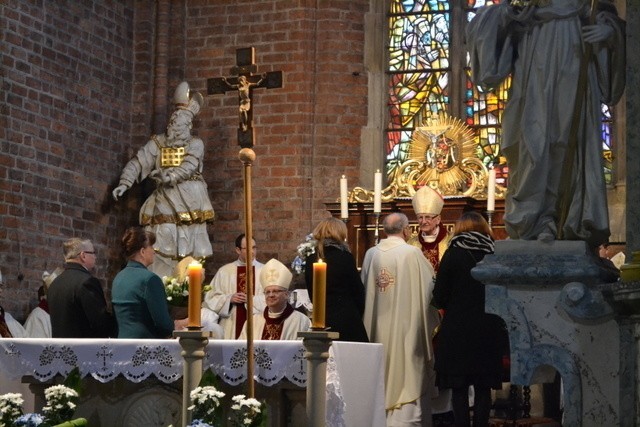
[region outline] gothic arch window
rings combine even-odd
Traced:
[[[495,164],[499,183],[504,184],[508,176],[508,169],[499,148],[501,134],[500,123],[508,95],[509,80],[493,92],[483,92],[471,82],[468,58],[464,44],[465,25],[474,17],[477,8],[498,3],[500,0],[388,0],[387,19],[388,30],[387,45],[388,64],[386,70],[388,77],[387,115],[388,119],[385,131],[385,168],[388,176],[393,176],[395,170],[407,159],[409,143],[414,129],[433,114],[443,111],[464,121],[476,131],[480,156],[485,164]],[[613,179],[612,133],[613,117],[609,108],[603,105],[602,145],[606,183],[611,184]]]

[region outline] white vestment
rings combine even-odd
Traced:
[[[385,377],[385,404],[387,411],[394,411],[409,403],[428,402],[430,399],[421,399],[424,395],[431,396],[432,388],[428,379],[428,364],[432,357],[432,353],[428,309],[432,297],[434,270],[419,249],[409,244],[399,237],[391,236],[367,251],[363,263],[361,275],[366,288],[366,300],[363,320],[371,341],[382,343],[385,349],[386,364]],[[417,425],[431,425],[431,408],[422,408],[422,420]]]
[[[298,311],[294,310],[292,314],[284,321],[283,328],[281,335],[280,340],[294,340],[298,339],[297,334],[299,332],[304,332],[309,330],[311,326],[311,321],[307,316]],[[263,330],[266,323],[264,314],[253,315],[253,336],[254,340],[261,340],[262,338]],[[240,335],[239,339],[247,339],[246,323]]]
[[[52,338],[52,330],[50,316],[45,310],[40,307],[36,307],[29,315],[24,325],[26,332],[28,338]]]
[[[236,311],[235,307],[231,302],[231,296],[237,292],[237,267],[246,265],[242,262],[238,260],[221,267],[217,272],[211,282],[211,290],[206,293],[202,307],[203,316],[206,316],[206,310],[214,311],[219,317],[219,323],[224,331],[223,339],[235,339],[236,321]],[[263,264],[255,260],[253,264],[255,268],[255,295],[253,299],[253,311],[254,315],[261,315],[266,306],[264,295],[260,283],[260,274]]]

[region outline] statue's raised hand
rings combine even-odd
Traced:
[[[128,187],[124,185],[120,185],[114,189],[112,193],[114,200],[116,200],[117,201],[119,197],[120,197],[127,191]]]

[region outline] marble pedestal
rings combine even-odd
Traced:
[[[472,272],[473,276],[486,285],[486,311],[498,315],[504,319],[508,327],[511,353],[511,383],[519,385],[553,382],[556,371],[562,376],[562,402],[564,410],[563,426],[620,426],[621,409],[620,362],[621,343],[619,326],[615,319],[615,312],[598,288],[602,284],[617,281],[617,275],[593,255],[585,243],[576,241],[561,241],[549,242],[507,240],[496,242],[495,253],[486,257]]]

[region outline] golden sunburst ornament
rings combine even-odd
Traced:
[[[474,154],[478,143],[475,139],[473,130],[460,119],[449,116],[442,111],[440,115],[431,116],[423,126],[417,127],[414,131],[409,151],[409,159],[400,167],[400,173],[409,172],[413,186],[418,188],[426,184],[438,190],[444,195],[458,195],[466,193],[473,184],[468,167],[468,161],[479,160]],[[415,167],[416,161],[421,167]],[[481,162],[478,166],[482,167]]]
[[[448,116],[444,111],[430,117],[423,124],[415,129],[408,150],[408,158],[389,177],[389,185],[381,191],[382,201],[386,202],[403,197],[413,197],[417,189],[426,185],[440,192],[443,196],[460,197],[486,198],[487,192],[488,170],[478,155],[478,142],[475,137],[473,129],[460,119]],[[349,194],[349,202],[372,202],[374,192],[361,187],[355,187]],[[502,189],[499,195],[504,195]]]

